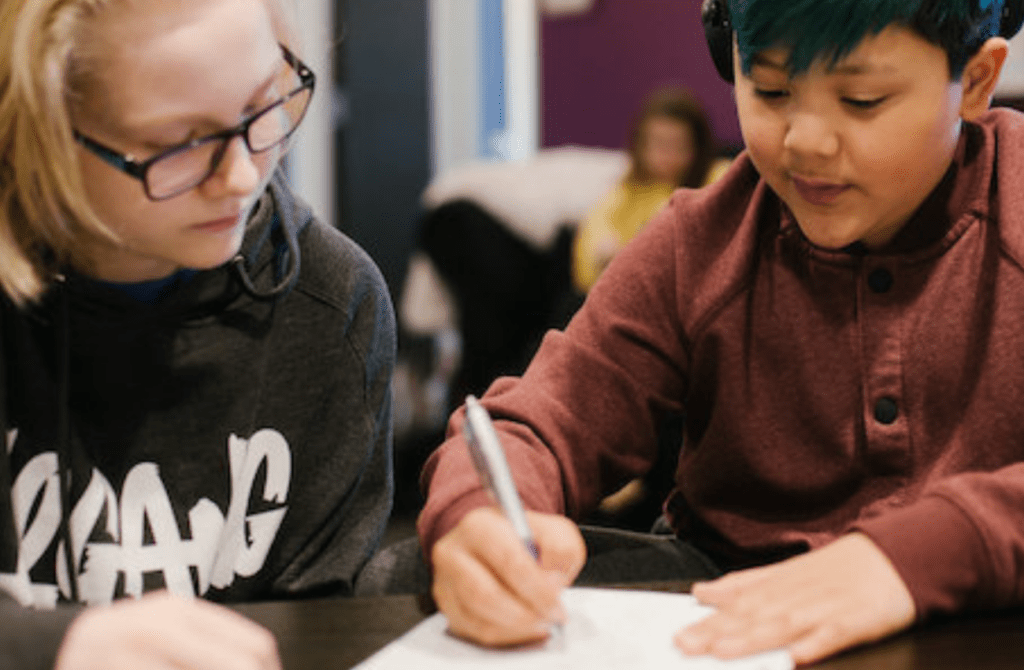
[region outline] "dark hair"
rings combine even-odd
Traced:
[[[646,123],[653,118],[666,118],[676,121],[690,129],[694,143],[694,158],[689,167],[680,178],[676,186],[696,188],[703,185],[715,157],[716,148],[714,139],[706,113],[695,97],[685,89],[668,87],[657,90],[647,97],[633,125],[629,140],[628,150],[631,160],[631,168],[626,177],[627,181],[641,182],[651,180],[640,158]]]
[[[803,72],[818,58],[823,58],[834,64],[847,55],[869,34],[877,34],[891,24],[907,27],[946,52],[951,78],[959,77],[967,63],[987,39],[999,34],[1003,0],[784,0],[728,0],[744,72],[749,72],[753,57],[762,50],[781,45],[791,48],[788,67],[792,74]]]

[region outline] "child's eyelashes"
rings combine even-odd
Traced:
[[[767,101],[777,101],[783,99],[788,95],[788,91],[784,89],[764,89],[756,88],[755,93],[757,96]]]
[[[846,106],[859,111],[865,111],[872,110],[880,106],[888,99],[888,96],[884,96],[869,98],[853,97],[843,96],[839,100]],[[768,103],[778,103],[783,101],[790,97],[790,90],[782,88],[755,88],[754,92],[757,97]]]
[[[265,109],[276,102],[278,98],[271,98],[263,98],[259,101],[248,104],[243,110],[240,120],[248,118]]]
[[[218,126],[211,123],[208,127],[194,128],[179,134],[173,140],[171,134],[161,137],[154,137],[142,139],[139,143],[147,153],[154,154],[178,148],[223,129],[227,126]],[[280,97],[266,96],[246,105],[237,120],[241,122],[261,112],[278,101]]]
[[[158,139],[154,138],[143,142],[142,144],[148,154],[155,154],[177,148],[190,142],[200,136],[195,132],[191,132],[186,135],[183,135],[179,138],[174,140],[166,139]]]
[[[882,104],[887,99],[887,95],[882,97],[872,98],[856,98],[844,97],[842,100],[844,104],[859,110],[870,110],[875,108]]]

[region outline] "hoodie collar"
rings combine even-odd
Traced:
[[[102,318],[131,318],[140,315],[180,318],[196,318],[218,312],[234,302],[268,298],[268,294],[283,295],[295,285],[300,257],[296,236],[313,220],[310,210],[292,195],[283,172],[278,170],[254,207],[247,224],[240,252],[235,259],[214,269],[199,271],[188,281],[171,287],[162,300],[151,304],[140,302],[119,289],[108,286],[72,271],[65,272],[65,288],[76,304]],[[246,279],[254,291],[247,290]]]

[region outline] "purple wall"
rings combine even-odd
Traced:
[[[699,15],[700,0],[596,0],[594,10],[580,17],[543,20],[541,27],[542,127],[542,146],[572,144],[622,148],[635,114],[646,94],[654,88],[670,84],[686,86],[695,93],[707,109],[716,136],[723,147],[739,149],[741,141],[731,86],[718,77],[707,50]]]

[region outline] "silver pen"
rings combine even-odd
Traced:
[[[472,458],[482,484],[493,497],[512,526],[516,534],[535,559],[539,559],[539,551],[527,521],[524,509],[509,468],[504,451],[488,413],[473,395],[467,395],[466,400],[466,420],[464,424],[464,431]],[[553,623],[552,633],[555,643],[562,643],[562,626],[558,623]]]

